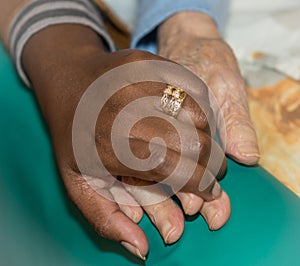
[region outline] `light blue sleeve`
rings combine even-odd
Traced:
[[[136,26],[133,34],[131,47],[156,53],[156,29],[162,22],[172,15],[178,12],[190,10],[202,12],[207,14],[212,17],[218,26],[221,32],[223,32],[226,19],[228,12],[229,0],[139,0],[139,3]]]

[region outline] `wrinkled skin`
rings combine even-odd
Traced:
[[[176,14],[167,20],[159,29],[159,55],[172,60],[186,67],[204,80],[210,89],[211,106],[218,122],[218,127],[221,140],[227,154],[239,162],[248,165],[256,164],[259,158],[259,152],[257,142],[256,134],[250,121],[244,82],[239,70],[237,62],[231,49],[226,42],[222,39],[218,30],[211,18],[198,12],[189,11]]]
[[[132,85],[116,94],[107,104],[98,120],[96,130],[96,140],[98,152],[105,165],[114,176],[121,176],[124,183],[136,185],[135,189],[125,189],[126,185],[100,182],[98,192],[91,186],[91,182],[97,182],[102,179],[93,176],[83,177],[77,168],[72,149],[72,122],[77,105],[84,92],[92,82],[105,72],[117,66],[133,61],[149,59],[162,59],[148,53],[129,50],[122,51],[111,54],[106,53],[101,40],[94,32],[85,27],[77,25],[61,25],[47,28],[33,36],[27,44],[23,54],[23,65],[31,81],[41,109],[49,128],[58,166],[68,194],[94,228],[99,235],[119,242],[132,253],[143,259],[149,249],[146,236],[137,223],[141,219],[143,212],[147,213],[161,234],[165,242],[169,244],[178,240],[183,232],[184,224],[183,214],[180,208],[170,198],[160,203],[146,206],[138,205],[144,197],[153,198],[166,193],[162,187],[156,187],[156,191],[145,192],[140,186],[162,181],[175,167],[178,161],[178,144],[175,132],[169,124],[158,119],[146,119],[135,125],[131,132],[130,143],[133,153],[140,158],[146,158],[149,154],[149,142],[153,137],[158,135],[166,141],[168,147],[167,156],[154,171],[146,172],[139,172],[128,169],[119,163],[114,156],[110,146],[108,137],[111,130],[111,123],[118,112],[125,104],[138,97],[151,95],[160,96],[165,84],[156,83]],[[184,212],[190,215],[200,212],[207,222],[210,229],[215,230],[223,226],[230,216],[230,205],[228,197],[215,180],[204,192],[195,191],[195,184],[199,184],[209,155],[204,148],[200,154],[196,170],[191,181],[186,184],[181,191],[176,194],[181,202]],[[192,99],[187,98],[184,107],[190,114],[197,128],[198,138],[191,141],[191,150],[194,146],[211,147],[213,142],[204,120],[198,120],[201,110],[193,103]],[[225,160],[221,169],[209,169],[213,175],[223,176],[226,166]],[[117,204],[119,197],[136,206]],[[190,125],[181,120],[179,115],[178,120],[187,130]]]

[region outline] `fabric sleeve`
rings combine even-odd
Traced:
[[[175,13],[182,11],[198,11],[209,15],[215,21],[221,32],[223,32],[226,19],[228,12],[229,0],[180,0],[176,1],[172,0],[140,0],[138,9],[136,26],[132,38],[131,47],[156,53],[156,29],[162,22]]]
[[[113,42],[105,30],[103,22],[101,18],[100,12],[93,2],[88,0],[32,0],[27,3],[14,17],[11,22],[8,31],[8,47],[11,55],[15,62],[17,70],[22,80],[29,86],[29,82],[22,68],[21,59],[22,52],[25,45],[32,35],[45,28],[52,25],[71,23],[74,24],[79,24],[87,26],[91,28],[101,36],[110,50],[115,50]]]

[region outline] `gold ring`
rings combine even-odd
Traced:
[[[161,99],[161,106],[163,111],[169,115],[175,117],[177,116],[186,97],[186,95],[185,91],[180,88],[171,85],[167,85],[163,92],[163,95]]]

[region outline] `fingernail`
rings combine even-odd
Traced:
[[[221,187],[218,182],[215,182],[214,186],[212,190],[212,198],[215,199],[219,198],[221,194],[222,190]]]
[[[217,210],[212,217],[210,222],[209,225],[209,229],[211,230],[215,230],[217,229],[216,225],[219,224],[219,218],[221,215],[221,211]]]
[[[162,235],[164,239],[164,242],[167,244],[171,244],[169,243],[173,241],[169,241],[170,237],[175,230],[176,229],[171,223],[167,222],[165,222],[162,228]]]
[[[134,223],[138,223],[140,219],[140,217],[138,213],[134,211],[133,214],[132,219]]]
[[[215,208],[212,206],[210,206],[207,210],[206,214],[205,215],[205,219],[210,229],[210,230],[214,230],[215,229],[215,225],[217,221],[217,219],[220,215],[220,210]]]
[[[247,142],[249,143],[242,143],[238,144],[237,149],[240,154],[241,155],[247,157],[255,157],[259,158],[260,156],[258,152],[258,149],[256,144],[249,142],[251,143]]]
[[[185,214],[189,215],[191,212],[192,200],[188,195],[184,194],[182,194],[181,197],[181,204],[184,210]]]
[[[140,250],[129,243],[124,241],[122,241],[121,244],[123,246],[130,252],[141,259],[145,261],[146,259],[146,257],[141,254]]]

